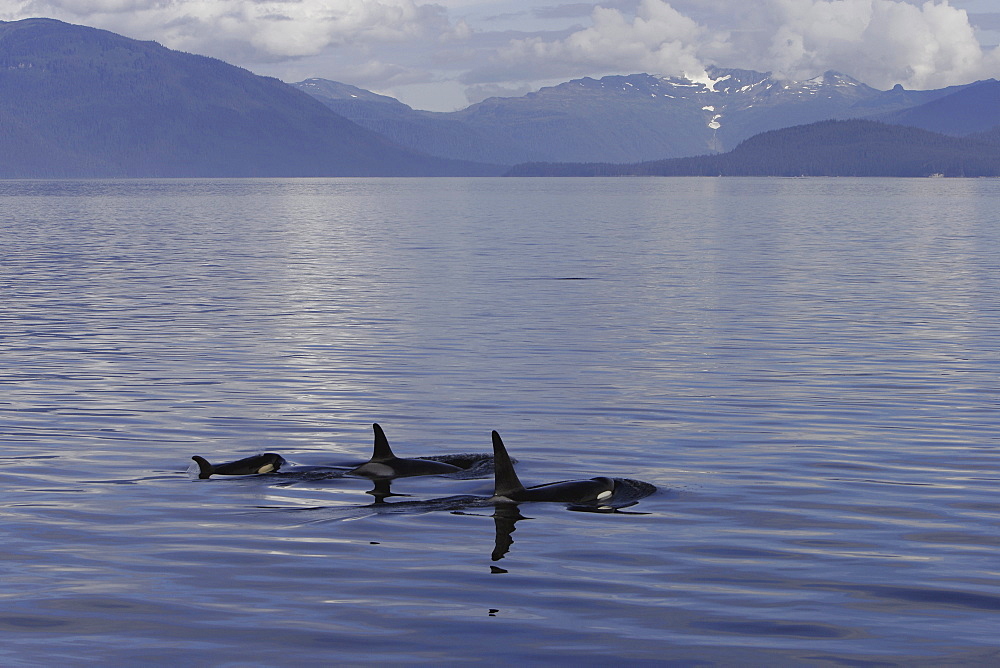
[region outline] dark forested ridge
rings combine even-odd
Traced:
[[[133,40],[109,32],[48,19],[30,19],[0,24],[0,177],[140,177],[438,175],[496,173],[496,168],[430,157],[399,146],[331,111],[313,98],[273,78],[262,77],[215,59],[170,50],[155,43]]]
[[[956,177],[1000,176],[1000,129],[967,137],[952,137],[911,127],[897,126],[866,120],[825,121],[762,133],[745,141],[728,153],[630,164],[588,163],[529,163],[516,166],[508,172],[508,176],[865,176],[922,177],[937,175]]]

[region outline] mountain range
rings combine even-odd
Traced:
[[[710,82],[643,74],[574,80],[517,98],[492,98],[458,111],[445,113],[414,110],[394,99],[335,82],[311,79],[294,84],[342,115],[407,147],[444,157],[510,165],[526,162],[633,162],[727,152],[754,134],[823,120],[861,118],[911,126],[958,136],[987,130],[1000,124],[1000,82],[993,80],[929,91],[908,91],[899,86],[887,91],[876,90],[843,74],[830,72],[803,82],[780,81],[769,74],[746,70],[709,68]]]
[[[768,74],[745,70],[713,68],[707,82],[639,74],[574,80],[520,97],[489,99],[456,112],[416,111],[399,101],[346,84],[316,78],[290,85],[214,59],[182,52],[97,29],[42,18],[0,23],[0,178],[382,176],[498,175],[524,162],[647,163],[694,156],[721,157],[737,150],[742,161],[752,160],[750,138],[792,126],[810,128],[795,135],[799,144],[782,148],[785,159],[817,152],[817,144],[854,131],[872,139],[876,134],[860,125],[837,125],[835,133],[816,125],[817,120],[867,119],[971,139],[971,143],[946,143],[950,152],[974,151],[996,134],[1000,119],[1000,82],[989,80],[934,91],[877,90],[834,71],[804,82],[782,81]],[[879,135],[879,142],[914,142],[906,131]],[[915,143],[940,154],[944,143]]]
[[[276,79],[259,76],[216,59],[169,50],[155,43],[133,40],[105,31],[44,18],[0,23],[0,177],[181,177],[464,175],[495,174],[499,169],[425,155],[401,146],[336,114],[313,98]]]

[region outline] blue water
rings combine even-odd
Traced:
[[[217,666],[662,664],[691,665],[997,664],[1000,657],[1000,180],[700,179],[0,181],[0,522],[0,661],[4,666],[149,665]],[[646,481],[658,490],[617,513],[574,512],[561,504],[528,504],[494,517],[489,476],[408,478],[392,481],[393,496],[378,501],[368,480],[307,472],[360,463],[370,456],[373,422],[380,422],[401,457],[490,452],[490,429],[501,432],[525,484],[602,475]],[[277,475],[194,479],[191,455],[222,463],[264,451],[281,453],[290,464]]]

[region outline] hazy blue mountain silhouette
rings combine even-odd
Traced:
[[[438,113],[414,110],[396,100],[334,82],[314,78],[293,85],[313,95],[339,113],[406,146],[434,155],[504,164],[527,162],[634,162],[726,151],[748,138],[766,131],[824,120],[869,117],[916,107],[963,90],[965,85],[930,91],[908,91],[899,86],[887,91],[876,90],[841,73],[830,72],[806,81],[795,82],[776,79],[767,73],[736,69],[710,68],[711,82],[638,74],[574,80],[519,97],[489,99],[456,112]]]
[[[0,134],[0,177],[154,177],[428,175],[496,173],[496,168],[433,158],[399,146],[337,114],[313,98],[273,78],[262,77],[215,59],[169,50],[153,42],[138,41],[105,31],[44,18],[0,23],[0,114],[5,126]]]
[[[940,133],[958,136],[987,131],[1000,125],[1000,81],[990,79],[969,85],[947,95],[917,106],[902,110],[873,117],[887,123],[916,127]]]
[[[748,139],[729,153],[646,162],[628,165],[603,163],[580,164],[556,163],[532,163],[516,166],[508,174],[513,176],[856,176],[916,177],[940,176],[1000,176],[1000,129],[970,137],[953,137],[917,128],[856,119],[843,121],[831,120],[766,132]]]
[[[520,154],[510,148],[504,137],[481,131],[450,114],[415,110],[394,98],[377,94],[348,84],[317,78],[312,78],[291,85],[309,94],[337,113],[399,144],[420,152],[447,158],[499,164],[511,164],[511,154]]]

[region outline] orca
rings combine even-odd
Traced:
[[[205,458],[196,455],[191,458],[199,465],[199,479],[207,479],[212,475],[247,475],[277,472],[281,466],[286,463],[283,457],[274,453],[264,453],[232,462],[215,465],[210,464]]]
[[[615,479],[608,477],[599,477],[583,480],[561,481],[524,488],[518,477],[498,431],[492,431],[494,455],[495,479],[494,495],[491,500],[495,502],[506,503],[533,502],[593,503],[610,499],[615,492]]]
[[[374,439],[373,455],[369,461],[348,472],[350,474],[374,479],[406,477],[452,473],[464,470],[459,467],[448,463],[431,460],[415,458],[399,458],[395,456],[382,429],[379,424],[373,423]]]

